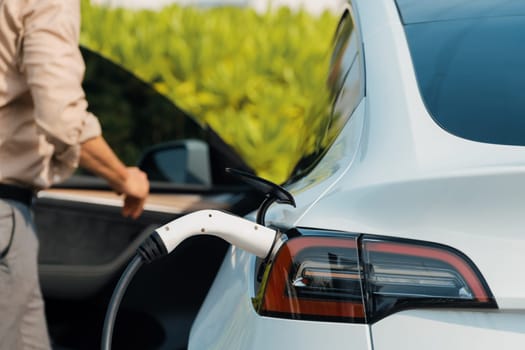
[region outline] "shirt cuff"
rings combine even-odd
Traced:
[[[55,152],[51,160],[51,170],[52,178],[50,179],[53,184],[59,183],[70,177],[77,167],[79,162],[81,149],[80,145],[75,145],[73,146],[69,146],[63,149],[63,151],[59,153]]]
[[[52,163],[53,183],[58,183],[69,177],[79,165],[80,154],[81,150],[81,144],[91,139],[101,135],[101,127],[98,118],[91,113],[87,112],[86,116],[83,121],[83,124],[78,143],[74,145],[65,146],[59,152],[55,147],[55,152],[53,156]]]
[[[79,139],[79,143],[81,144],[91,139],[102,135],[101,125],[97,117],[91,113],[87,112],[87,114],[84,120],[83,125]]]

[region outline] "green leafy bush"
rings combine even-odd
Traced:
[[[328,112],[329,106],[325,83],[328,64],[328,50],[336,23],[336,17],[328,13],[315,17],[303,11],[293,12],[286,8],[260,15],[248,8],[203,8],[168,6],[160,11],[120,9],[93,5],[86,0],[81,3],[83,17],[81,43],[122,65],[153,86],[202,124],[208,124],[239,152],[261,176],[280,182],[284,180],[302,155],[314,152],[318,140],[314,135],[322,134],[320,116]]]

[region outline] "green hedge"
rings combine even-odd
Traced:
[[[329,110],[328,95],[324,89],[329,56],[328,52],[337,17],[328,13],[315,17],[303,11],[293,12],[285,8],[260,15],[248,8],[203,8],[168,6],[160,11],[115,9],[93,5],[86,0],[82,4],[83,21],[82,25],[81,44],[108,57],[129,69],[163,93],[177,105],[195,117],[198,122],[208,124],[236,149],[261,176],[280,182],[286,178],[301,155],[314,152],[318,140],[315,136],[321,131],[320,117]]]

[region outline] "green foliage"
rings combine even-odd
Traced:
[[[208,124],[245,159],[262,176],[281,183],[302,156],[316,152],[323,131],[322,118],[329,110],[329,96],[325,87],[328,64],[328,51],[337,18],[328,13],[315,17],[303,11],[293,12],[286,8],[260,15],[248,8],[203,8],[169,6],[157,12],[146,10],[129,10],[92,5],[86,0],[82,4],[83,17],[81,43],[122,65],[153,86],[202,124]]]

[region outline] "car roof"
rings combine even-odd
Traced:
[[[441,21],[457,20],[475,18],[494,17],[517,16],[525,16],[525,1],[521,0],[395,0],[402,18],[404,25],[408,24]]]

